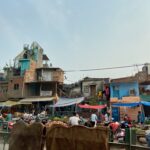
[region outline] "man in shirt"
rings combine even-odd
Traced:
[[[97,122],[98,118],[96,114],[93,112],[91,115],[91,119],[90,117],[92,127],[96,127]]]
[[[79,121],[80,121],[79,115],[74,112],[72,117],[69,118],[69,124],[73,126],[74,125],[79,125]]]

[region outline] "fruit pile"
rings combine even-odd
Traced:
[[[69,126],[65,123],[61,121],[50,121],[52,122],[48,122],[46,125],[46,127],[52,127],[54,125],[61,125],[65,127],[67,127]]]

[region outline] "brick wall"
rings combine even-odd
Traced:
[[[25,72],[24,81],[25,82],[32,82],[36,80],[36,68],[37,66],[35,61],[31,60],[30,61],[30,69]]]
[[[120,120],[123,120],[125,114],[128,114],[131,118],[133,120],[137,121],[138,110],[139,111],[143,110],[142,109],[140,105],[139,107],[131,107],[133,108],[125,107],[120,107]],[[111,101],[109,101],[113,104],[114,103],[120,103],[118,102],[125,103],[130,103],[139,102],[140,101],[140,97],[136,96],[131,96],[129,97],[124,97],[120,100],[117,98],[111,98]]]
[[[64,75],[63,71],[53,71],[52,74],[52,81],[55,81],[63,83],[64,81]]]
[[[0,101],[3,101],[7,100],[7,95],[8,87],[8,83],[6,82],[0,82]]]
[[[23,94],[23,90],[22,92],[24,83],[23,80],[25,79],[22,77],[14,77],[10,79],[8,85],[8,98],[22,98]]]

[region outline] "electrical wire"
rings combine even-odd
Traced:
[[[90,71],[94,71],[107,70],[118,69],[129,68],[137,66],[142,66],[145,64],[138,64],[134,65],[122,66],[111,67],[101,68],[88,69],[76,70],[67,70],[63,72],[79,72]]]

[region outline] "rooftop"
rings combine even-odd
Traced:
[[[42,67],[35,69],[38,70],[46,70],[59,71],[57,70],[62,71],[64,71],[60,68],[56,67]]]
[[[136,77],[130,76],[131,77],[126,77],[114,79],[111,80],[111,83],[122,83],[127,82],[125,83],[130,82],[136,82],[137,81]]]
[[[43,54],[43,60],[48,61],[49,61],[49,59],[47,55],[45,54]]]

